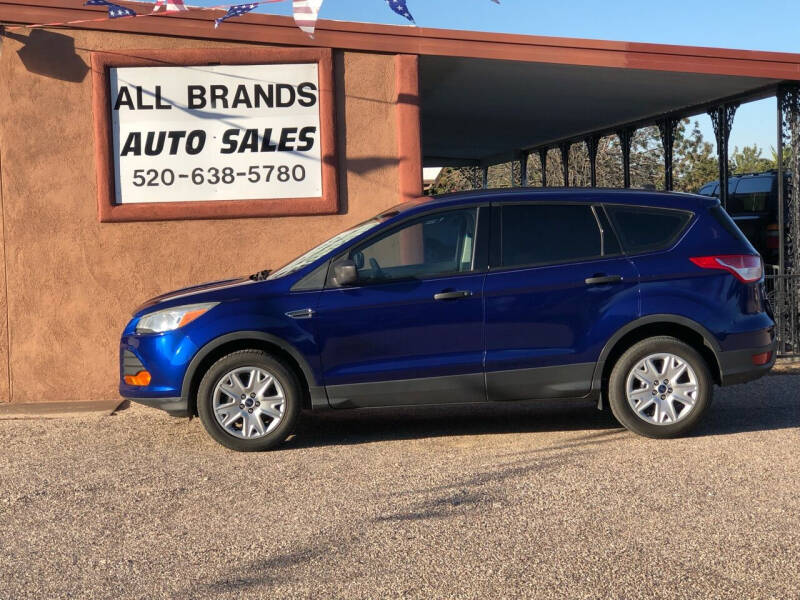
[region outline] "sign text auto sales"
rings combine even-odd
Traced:
[[[117,202],[169,202],[242,199],[319,197],[322,193],[318,73],[316,64],[273,65],[173,67],[137,67],[112,69],[110,76]]]

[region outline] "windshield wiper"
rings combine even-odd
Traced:
[[[271,272],[271,269],[266,269],[259,272],[253,274],[249,276],[249,279],[255,281],[265,281]]]

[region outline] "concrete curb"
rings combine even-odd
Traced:
[[[128,407],[128,402],[118,398],[113,400],[86,402],[58,402],[7,404],[0,404],[0,420],[53,419],[73,418],[89,416],[109,416],[119,410],[123,410]]]

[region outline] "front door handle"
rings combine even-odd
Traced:
[[[617,283],[621,282],[623,278],[619,275],[602,275],[598,274],[585,280],[585,285],[599,285]]]
[[[449,300],[453,300],[468,297],[473,295],[473,292],[465,290],[459,291],[446,291],[440,292],[434,295],[434,300],[440,301]]]

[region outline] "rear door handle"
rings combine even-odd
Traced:
[[[310,308],[296,310],[285,313],[287,316],[293,319],[309,319],[313,318],[315,314],[314,310]]]
[[[622,281],[622,276],[618,275],[597,275],[585,279],[585,285],[601,285],[605,284],[618,283]]]
[[[473,295],[473,292],[466,290],[459,291],[446,291],[440,292],[434,295],[434,300],[440,301],[449,300],[453,300],[468,297]]]

